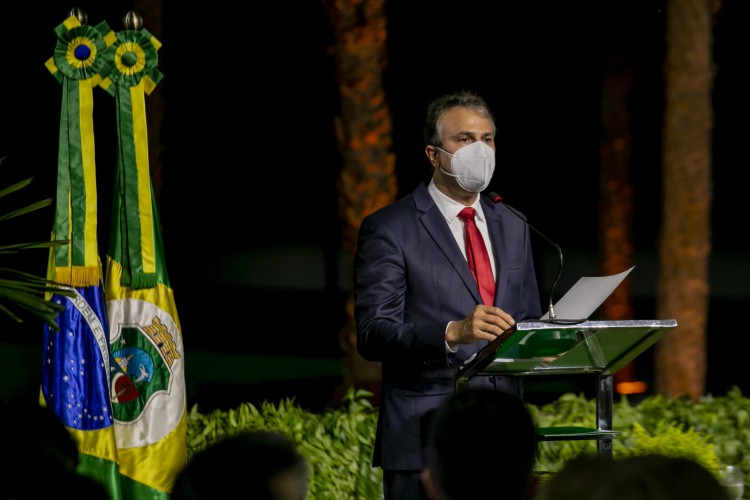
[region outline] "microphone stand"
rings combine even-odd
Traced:
[[[556,286],[562,274],[563,266],[563,253],[560,245],[553,241],[527,221],[527,219],[512,207],[503,202],[501,197],[496,192],[490,192],[489,197],[496,205],[501,205],[511,212],[515,216],[557,250],[560,263],[556,277],[552,284],[549,294],[549,304],[548,309],[549,315],[549,319],[539,321],[557,324],[567,324],[571,325],[581,323],[586,321],[586,319],[558,319],[554,310],[553,299]]]

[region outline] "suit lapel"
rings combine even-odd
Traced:
[[[494,303],[496,305],[500,303],[506,290],[508,289],[508,273],[505,273],[501,265],[504,260],[500,257],[507,252],[507,244],[508,238],[504,237],[505,228],[502,220],[496,211],[496,205],[485,198],[481,198],[482,207],[487,220],[487,224],[493,256],[495,262],[496,276],[496,289]]]
[[[468,265],[442,214],[435,204],[426,187],[421,184],[414,193],[415,207],[421,214],[420,219],[426,230],[430,235],[437,246],[454,268],[477,303],[483,303],[476,283],[471,273]]]

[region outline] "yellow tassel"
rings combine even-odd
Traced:
[[[55,267],[55,276],[58,283],[79,287],[94,286],[99,285],[101,281],[101,265],[97,266]]]

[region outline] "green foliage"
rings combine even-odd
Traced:
[[[708,395],[695,402],[682,398],[669,398],[658,395],[648,396],[634,406],[624,396],[613,404],[613,429],[619,433],[612,443],[614,459],[648,451],[693,458],[714,471],[721,465],[737,465],[745,477],[750,477],[750,430],[747,425],[750,418],[750,398],[744,397],[738,387],[732,387],[725,396],[717,397]],[[596,400],[587,400],[583,395],[565,394],[552,403],[538,407],[530,405],[530,409],[537,425],[543,427],[562,425],[596,427]],[[596,442],[592,440],[575,441],[541,442],[537,470],[556,472],[566,460],[580,453],[596,453]],[[743,498],[750,498],[750,492]]]
[[[292,437],[311,467],[311,485],[309,498],[358,499],[382,499],[382,475],[380,470],[370,467],[378,412],[369,404],[370,393],[350,389],[341,407],[318,414],[301,410],[291,399],[276,404],[264,403],[257,408],[247,403],[228,411],[216,410],[204,416],[193,406],[188,420],[188,446],[191,453],[203,448],[220,436],[243,429],[270,429],[280,431]],[[697,402],[651,395],[633,406],[625,396],[613,405],[613,429],[619,433],[612,443],[614,459],[636,454],[655,453],[692,458],[714,472],[722,465],[738,465],[746,478],[750,476],[750,401],[735,386],[723,397],[706,396]],[[564,394],[558,400],[542,406],[528,405],[536,425],[540,427],[565,426],[595,427],[596,403],[582,395]],[[541,442],[536,471],[553,473],[560,469],[564,462],[580,453],[597,453],[596,441],[590,440]],[[750,498],[750,492],[743,498]]]
[[[201,414],[195,405],[191,410],[188,420],[188,447],[190,455],[204,448],[220,437],[244,430],[273,430],[284,433],[294,441],[310,466],[310,483],[309,498],[346,499],[373,499],[382,497],[382,473],[380,469],[371,467],[377,412],[367,399],[373,394],[363,391],[355,391],[350,388],[338,408],[315,414],[302,409],[295,404],[293,399],[288,399],[275,404],[264,402],[257,407],[247,402],[227,411],[215,410],[207,414]]]
[[[689,458],[699,463],[716,475],[721,464],[709,436],[703,436],[691,428],[685,429],[683,425],[662,420],[657,423],[657,429],[651,434],[637,422],[633,423],[633,446],[626,451],[625,456],[633,456],[653,454],[660,454],[670,456]]]
[[[22,323],[23,319],[21,311],[42,320],[55,330],[59,329],[56,321],[57,315],[64,307],[47,299],[54,293],[73,297],[73,292],[49,280],[15,269],[0,266],[0,314],[4,315],[18,323]],[[46,248],[67,244],[67,239],[50,241],[0,244],[0,255],[16,254],[21,251]],[[26,206],[0,214],[0,222],[16,218],[48,206],[53,202],[51,198],[32,203]],[[30,185],[33,179],[29,178],[0,189],[0,199],[15,193]],[[1,164],[5,158],[0,158]]]

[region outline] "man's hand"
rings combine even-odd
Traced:
[[[447,343],[453,351],[458,344],[471,344],[479,340],[483,340],[492,341],[505,330],[515,324],[515,321],[510,314],[497,307],[482,305],[478,305],[467,317],[459,321],[452,321],[448,326],[445,337]]]

